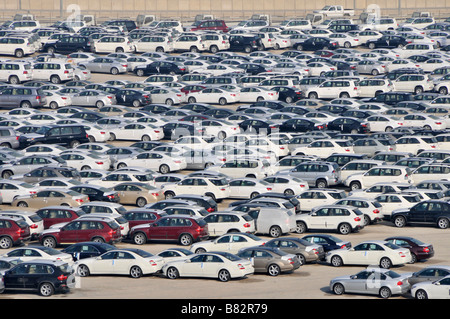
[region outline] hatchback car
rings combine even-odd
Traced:
[[[5,217],[1,216],[0,219],[0,249],[9,249],[14,245],[18,245],[30,240],[31,238],[30,227],[22,218],[18,217]]]

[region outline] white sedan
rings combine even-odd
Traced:
[[[174,261],[166,263],[162,269],[163,274],[170,279],[175,279],[181,277],[194,277],[217,278],[222,282],[226,282],[234,278],[241,278],[254,273],[254,268],[250,260],[244,260],[237,256],[229,253],[219,252],[217,253],[207,253],[197,254],[185,260]]]
[[[164,174],[175,171],[178,171],[186,168],[186,163],[185,159],[181,158],[175,158],[163,152],[147,151],[148,152],[143,152],[131,157],[120,159],[117,164],[117,168],[121,168],[131,166],[145,167]]]
[[[25,247],[22,247],[12,250],[5,254],[0,257],[6,257],[10,258],[13,257],[17,259],[21,262],[25,262],[38,259],[41,260],[61,260],[70,264],[74,263],[73,262],[72,255],[67,253],[64,253],[60,251],[55,249],[42,246],[29,246]]]
[[[278,100],[278,96],[279,94],[277,91],[271,90],[267,88],[261,87],[245,87],[247,88],[242,88],[239,93],[240,98],[240,102],[249,102],[249,103],[267,100]]]
[[[400,247],[385,241],[373,240],[375,241],[365,241],[349,249],[345,249],[333,250],[327,253],[326,258],[326,262],[336,267],[339,267],[343,265],[378,265],[382,268],[388,269],[393,266],[401,266],[411,262],[413,260],[409,249]]]
[[[185,97],[184,93],[181,92],[173,89],[165,88],[156,88],[150,91],[150,92],[152,100],[152,103],[157,104],[165,104],[170,106],[175,105],[177,105],[184,102]]]
[[[115,128],[110,129],[111,140],[128,140],[147,141],[151,141],[160,140],[164,137],[164,133],[162,128],[148,123],[133,123]]]
[[[38,187],[24,182],[20,180],[12,180],[2,179],[0,182],[1,195],[2,199],[2,204],[11,204],[15,197],[23,195],[34,194],[38,191]]]
[[[201,241],[193,244],[190,248],[191,251],[195,253],[202,253],[208,251],[219,252],[227,252],[233,254],[238,253],[241,249],[265,244],[267,240],[264,240],[254,235],[245,233],[232,233],[223,235],[213,240]]]
[[[265,193],[271,191],[270,185],[266,182],[257,180],[253,178],[238,178],[230,181],[229,185],[230,191],[229,198],[244,199],[250,199],[260,194]]]
[[[450,276],[448,276],[436,281],[430,281],[422,282],[415,284],[411,287],[411,294],[414,298],[419,299],[450,299]]]
[[[231,103],[236,103],[240,101],[238,92],[230,91],[226,89],[220,88],[207,88],[197,92],[192,92],[187,95],[187,99],[188,103],[208,103],[224,105]]]
[[[128,275],[134,278],[139,278],[144,275],[153,274],[161,270],[164,264],[164,260],[162,257],[156,256],[146,251],[139,249],[118,249],[116,250],[111,250],[97,257],[87,258],[82,259],[76,263],[74,267],[76,269],[78,276],[85,277],[91,275],[109,274],[120,275]]]

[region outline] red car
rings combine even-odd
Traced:
[[[108,243],[109,244],[114,244],[120,242],[122,237],[120,226],[115,221],[92,217],[79,220],[74,220],[60,227],[51,228],[43,231],[39,238],[40,244],[46,247],[54,248],[58,245],[88,241]]]
[[[226,24],[224,20],[203,20],[201,21],[196,21],[191,27],[190,31],[212,30],[216,30],[220,31],[225,32],[225,33],[229,31],[229,27]]]
[[[184,215],[172,215],[164,217],[153,223],[140,225],[133,227],[130,231],[130,237],[135,244],[141,245],[146,243],[150,240],[163,240],[178,241],[182,246],[190,246],[194,241],[198,241],[208,239],[209,235],[207,223],[203,219]]]
[[[52,225],[71,221],[81,216],[87,214],[81,209],[77,208],[73,208],[65,206],[50,206],[42,208],[35,212],[43,219],[44,223],[44,229],[48,229]]]
[[[206,86],[200,85],[196,84],[198,85],[190,85],[184,86],[184,87],[180,89],[180,91],[186,94],[186,95],[193,92],[197,92],[202,91],[202,90],[207,88]]]
[[[26,241],[30,240],[31,236],[30,229],[29,225],[21,218],[17,217],[8,217],[4,216],[0,218],[0,248],[4,249],[8,249],[15,245],[21,244]]]
[[[423,242],[417,239],[411,237],[405,236],[393,236],[385,239],[385,240],[403,248],[408,248],[411,253],[413,263],[420,261],[427,260],[433,257],[435,252],[432,244],[423,243]]]
[[[128,211],[122,216],[129,222],[129,225],[130,229],[138,225],[152,223],[167,215],[164,211],[160,210],[142,209],[132,209]]]

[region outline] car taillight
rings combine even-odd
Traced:
[[[179,160],[174,160],[174,163],[180,164],[182,162]]]
[[[427,247],[424,247],[423,250],[424,253],[429,253],[430,251],[431,250]]]
[[[340,249],[343,249],[347,247],[346,244],[342,244],[344,245],[341,245]]]
[[[246,268],[241,264],[236,265],[238,266],[238,268],[242,270]]]
[[[107,96],[108,99],[113,99],[113,96]]]
[[[69,72],[70,71],[66,70],[65,69],[64,74],[68,74]]]
[[[31,227],[30,228],[34,229],[38,228],[38,225],[34,224],[33,224],[29,226]]]
[[[154,130],[155,133],[160,133],[160,131],[158,130]]]
[[[214,210],[214,208],[210,207],[206,210],[209,212],[213,212]]]
[[[103,165],[104,163],[100,161],[98,162],[94,162],[99,165]]]
[[[288,260],[290,264],[294,264],[294,262],[292,258],[289,258]]]
[[[23,74],[28,74],[28,71],[23,71]]]
[[[106,134],[106,132],[102,131],[101,130],[100,134]]]
[[[36,194],[38,192],[34,191],[29,191],[30,194]]]
[[[397,284],[399,286],[403,285],[403,282],[402,281],[398,281]]]
[[[303,184],[298,185],[302,188],[307,187]]]
[[[246,223],[242,226],[246,228],[247,228],[251,227],[250,223]]]
[[[36,98],[36,100],[40,100],[41,98],[41,96],[37,95]]]
[[[82,199],[76,199],[76,202],[81,203],[85,201]]]
[[[377,209],[373,210],[374,215],[375,214],[378,214],[380,212],[378,211],[380,210]]]
[[[157,266],[157,263],[153,260],[149,260],[149,262],[151,265],[152,266]]]
[[[355,217],[354,220],[358,222],[361,221],[360,217]]]
[[[24,233],[25,233],[25,230],[21,228],[16,231],[16,232],[19,236]]]
[[[403,258],[403,257],[407,257],[406,256],[403,252],[399,252],[399,256]]]
[[[61,275],[56,278],[60,281],[68,280],[67,279],[68,277],[64,275]]]
[[[158,197],[159,195],[159,193],[151,193],[152,195]]]
[[[269,187],[265,188],[269,191],[272,191],[272,188]]]

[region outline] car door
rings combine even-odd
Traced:
[[[346,258],[344,259],[344,263],[352,265],[368,265],[371,263],[368,263],[370,250],[370,243],[362,243],[357,245],[346,253]]]
[[[19,264],[10,270],[6,272],[3,278],[5,287],[7,288],[16,289],[22,289],[24,288],[24,284],[25,278],[28,274],[30,265],[28,264]]]
[[[60,243],[73,243],[77,242],[79,237],[79,233],[81,230],[82,221],[72,221],[60,229],[59,238],[60,236]]]
[[[351,293],[366,293],[367,286],[370,282],[370,278],[372,274],[372,272],[366,271],[361,271],[355,275],[351,276],[350,280],[347,280],[345,284],[345,291]]]

